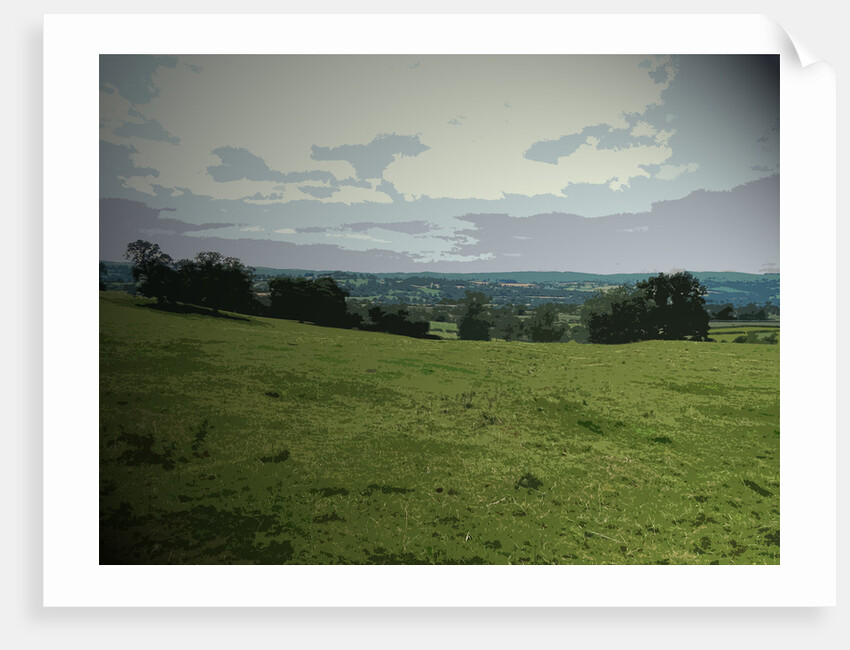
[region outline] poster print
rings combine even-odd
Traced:
[[[778,564],[780,559],[779,456],[779,57],[775,55],[461,55],[100,56],[100,337],[99,562],[105,564]]]

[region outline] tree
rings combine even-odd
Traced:
[[[636,290],[642,292],[647,302],[648,314],[648,324],[651,329],[650,338],[669,339],[683,339],[687,337],[698,340],[708,339],[708,329],[709,317],[704,308],[707,289],[689,272],[678,272],[669,276],[663,273],[636,284]]]
[[[718,320],[735,320],[734,311],[734,307],[731,305],[726,305],[716,313],[715,318]]]
[[[348,313],[346,302],[348,292],[340,288],[332,277],[321,277],[314,280],[303,278],[276,277],[268,281],[272,315],[278,317],[312,322],[316,324],[337,327],[351,327],[355,325],[357,317]]]
[[[193,260],[180,260],[177,264],[181,301],[210,307],[215,315],[221,309],[246,313],[256,312],[256,301],[252,290],[253,282],[253,269],[247,267],[237,258],[224,256],[220,253],[211,251],[200,252]]]
[[[482,293],[466,291],[465,296],[462,302],[465,306],[465,311],[458,324],[458,334],[460,339],[467,340],[477,340],[490,341],[490,336],[489,330],[492,324],[487,318],[486,313],[486,308],[489,298]]]
[[[516,308],[511,306],[507,306],[500,309],[493,309],[491,313],[493,318],[493,329],[492,333],[493,337],[509,341],[518,339],[523,334],[524,328],[523,322],[516,314]]]
[[[621,287],[606,293],[599,293],[584,304],[581,313],[581,321],[588,331],[589,341],[595,343],[623,343],[652,339],[682,339],[707,340],[709,316],[704,308],[706,289],[694,276],[686,272],[680,272],[672,275],[660,274],[639,283],[633,287]]]
[[[528,322],[526,326],[529,332],[531,340],[535,342],[554,342],[562,340],[567,333],[563,326],[560,325],[557,309],[551,303],[547,303],[540,306],[536,309],[534,315]]]
[[[124,257],[133,263],[132,273],[138,292],[145,296],[156,298],[158,302],[175,302],[177,291],[177,277],[171,256],[163,252],[158,244],[153,244],[144,240],[137,240],[127,245]]]

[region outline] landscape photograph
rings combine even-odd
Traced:
[[[778,55],[99,55],[99,561],[101,565],[780,565],[780,76]]]

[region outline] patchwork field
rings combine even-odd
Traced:
[[[161,311],[148,300],[102,291],[100,318],[100,563],[212,563],[775,564],[779,562],[779,345],[761,345],[656,341],[617,346],[421,340],[377,333],[322,328],[290,321]]]

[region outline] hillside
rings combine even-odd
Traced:
[[[100,439],[101,563],[301,563],[686,564],[779,563],[779,346],[654,341],[620,346],[422,340],[252,317],[165,312],[148,300],[114,292],[100,292]]]

